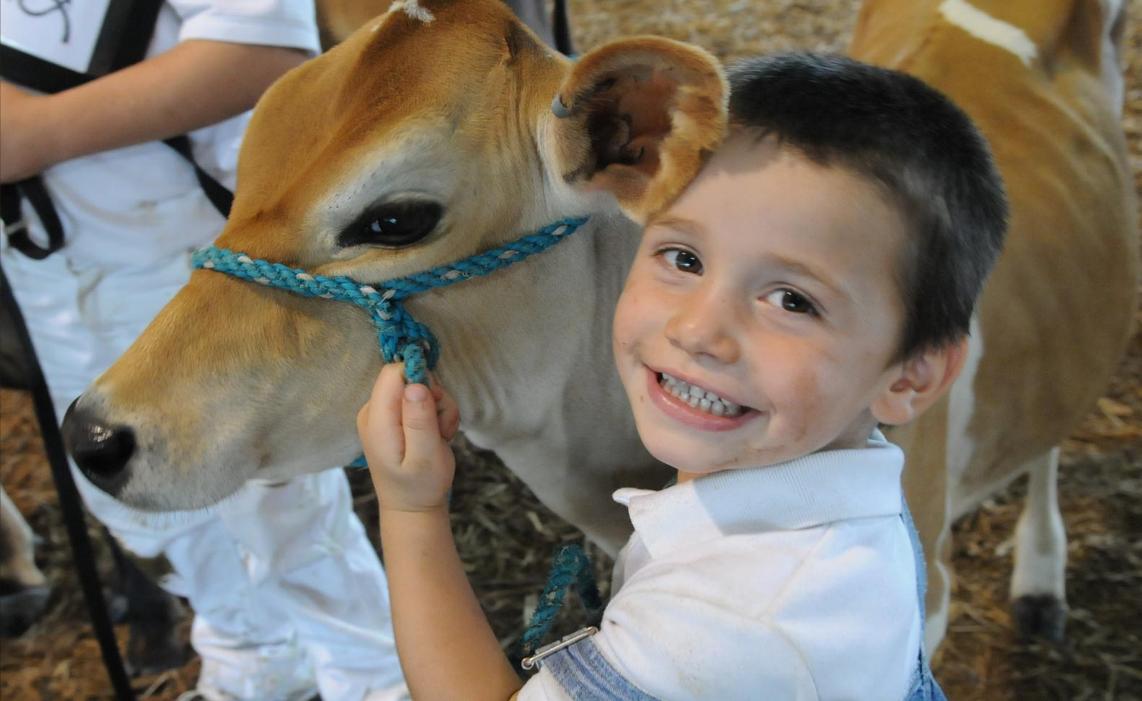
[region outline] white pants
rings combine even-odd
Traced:
[[[164,554],[174,570],[162,583],[166,589],[188,599],[195,613],[190,641],[203,660],[199,687],[218,696],[263,701],[303,698],[318,690],[324,701],[382,700],[408,698],[395,649],[385,574],[353,510],[347,480],[339,468],[275,483],[252,481],[218,505],[204,510],[155,514],[132,510],[92,485],[73,465],[72,473],[87,507],[129,551],[146,558]],[[7,247],[5,240],[0,257],[29,329],[60,420],[71,401],[122,353],[189,276],[189,256],[136,268],[79,268],[61,252],[36,262]]]

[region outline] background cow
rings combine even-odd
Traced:
[[[1020,474],[1030,474],[1027,500],[1017,528],[1011,595],[1020,627],[1026,632],[1061,639],[1066,614],[1065,585],[1066,538],[1055,492],[1060,442],[1074,430],[1102,392],[1125,347],[1133,321],[1139,270],[1134,190],[1121,124],[1124,89],[1119,63],[1126,5],[1120,0],[1013,1],[953,0],[870,0],[863,5],[850,48],[853,57],[906,71],[945,91],[972,116],[988,138],[1005,181],[1012,212],[1006,247],[985,289],[973,328],[971,353],[962,376],[941,406],[890,436],[907,450],[906,490],[929,554],[940,557],[930,576],[928,638],[930,647],[944,635],[950,586],[948,566],[950,524]]]

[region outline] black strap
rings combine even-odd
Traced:
[[[126,25],[119,41],[119,47],[112,64],[112,70],[118,70],[142,61],[145,57],[154,33],[160,11],[165,0],[134,0],[129,9],[125,9],[127,3],[112,3],[110,7],[122,10],[126,16]]]
[[[37,175],[15,183],[0,185],[0,217],[3,221],[10,245],[19,252],[35,260],[41,260],[63,247],[65,239],[63,225],[41,177]],[[163,142],[186,160],[194,169],[196,177],[206,197],[223,218],[228,217],[233,200],[233,193],[198,164],[193,156],[189,139],[186,135],[179,135]],[[26,200],[39,218],[48,238],[47,247],[41,246],[30,237],[28,224],[22,211],[21,200]]]
[[[111,2],[108,6],[103,26],[118,26],[119,32],[102,32],[93,51],[97,63],[94,74],[81,73],[26,53],[7,45],[0,45],[0,77],[44,93],[53,94],[79,86],[107,73],[138,63],[145,57],[164,0],[134,0],[130,2]],[[117,46],[108,46],[109,42],[115,42]]]
[[[223,218],[228,218],[234,197],[232,192],[206,171],[196,162],[193,156],[189,139],[186,135],[181,135],[164,140],[165,144],[173,149],[193,167],[199,184],[207,198]]]
[[[25,358],[28,380],[45,449],[57,492],[75,564],[95,635],[99,643],[104,663],[117,699],[124,701],[133,701],[135,697],[122,661],[103,593],[102,585],[96,568],[82,503],[71,473],[62,438],[48,387],[34,350],[23,316],[13,295],[6,276],[0,265],[0,302],[9,313]]]
[[[566,2],[565,0],[554,0],[552,13],[553,33],[556,49],[567,57],[573,54],[573,46]]]
[[[0,218],[5,222],[5,230],[12,247],[32,259],[41,260],[60,249],[64,243],[64,233],[62,223],[40,176],[34,176],[27,179],[9,184],[0,185]],[[48,238],[46,248],[33,241],[29,234],[29,228],[21,207],[21,199],[26,199],[40,219]]]
[[[0,185],[0,217],[3,221],[10,245],[19,252],[35,260],[41,260],[63,247],[65,239],[62,222],[41,177],[37,175],[14,183]],[[189,140],[185,134],[168,139],[163,142],[185,159],[194,168],[196,177],[206,197],[223,218],[228,217],[234,194],[206,171],[194,160]],[[38,216],[48,238],[46,247],[40,245],[31,238],[21,205],[21,200],[26,200]]]

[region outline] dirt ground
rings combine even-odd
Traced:
[[[954,552],[957,573],[948,636],[937,659],[936,674],[952,700],[1142,699],[1142,343],[1142,332],[1136,333],[1115,379],[1083,425],[1064,446],[1060,497],[1069,536],[1068,595],[1070,611],[1066,642],[1058,646],[1016,640],[1006,599],[1011,562],[1011,535],[1021,502],[1021,483],[994,497],[956,526]],[[37,556],[56,587],[46,616],[20,639],[0,641],[0,697],[6,701],[108,699],[112,697],[73,572],[62,523],[28,398],[20,393],[0,390],[0,479],[42,539]],[[505,647],[522,633],[524,608],[542,588],[555,544],[583,540],[580,534],[544,509],[492,456],[459,443],[460,471],[454,494],[454,529],[470,575]],[[573,33],[581,50],[621,34],[656,33],[702,44],[724,59],[784,49],[843,50],[855,19],[856,3],[842,0],[717,0],[704,2],[673,0],[571,0]],[[1132,0],[1129,6],[1135,21],[1127,24],[1127,105],[1125,121],[1138,191],[1142,192],[1142,41],[1138,23],[1142,2]],[[184,668],[135,680],[139,698],[166,700],[193,686],[198,662],[191,661]],[[358,510],[368,526],[375,524],[375,504],[365,474],[352,475]],[[601,575],[611,563],[590,547]],[[573,608],[556,627],[572,627]]]

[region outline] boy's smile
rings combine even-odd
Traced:
[[[655,457],[679,469],[681,479],[726,468],[769,465],[823,449],[863,446],[876,422],[894,418],[878,409],[903,379],[903,364],[895,357],[901,334],[904,310],[897,279],[906,234],[905,221],[871,181],[842,168],[818,165],[795,150],[746,134],[732,135],[673,206],[649,223],[615,314],[614,339],[616,361],[644,443]]]

